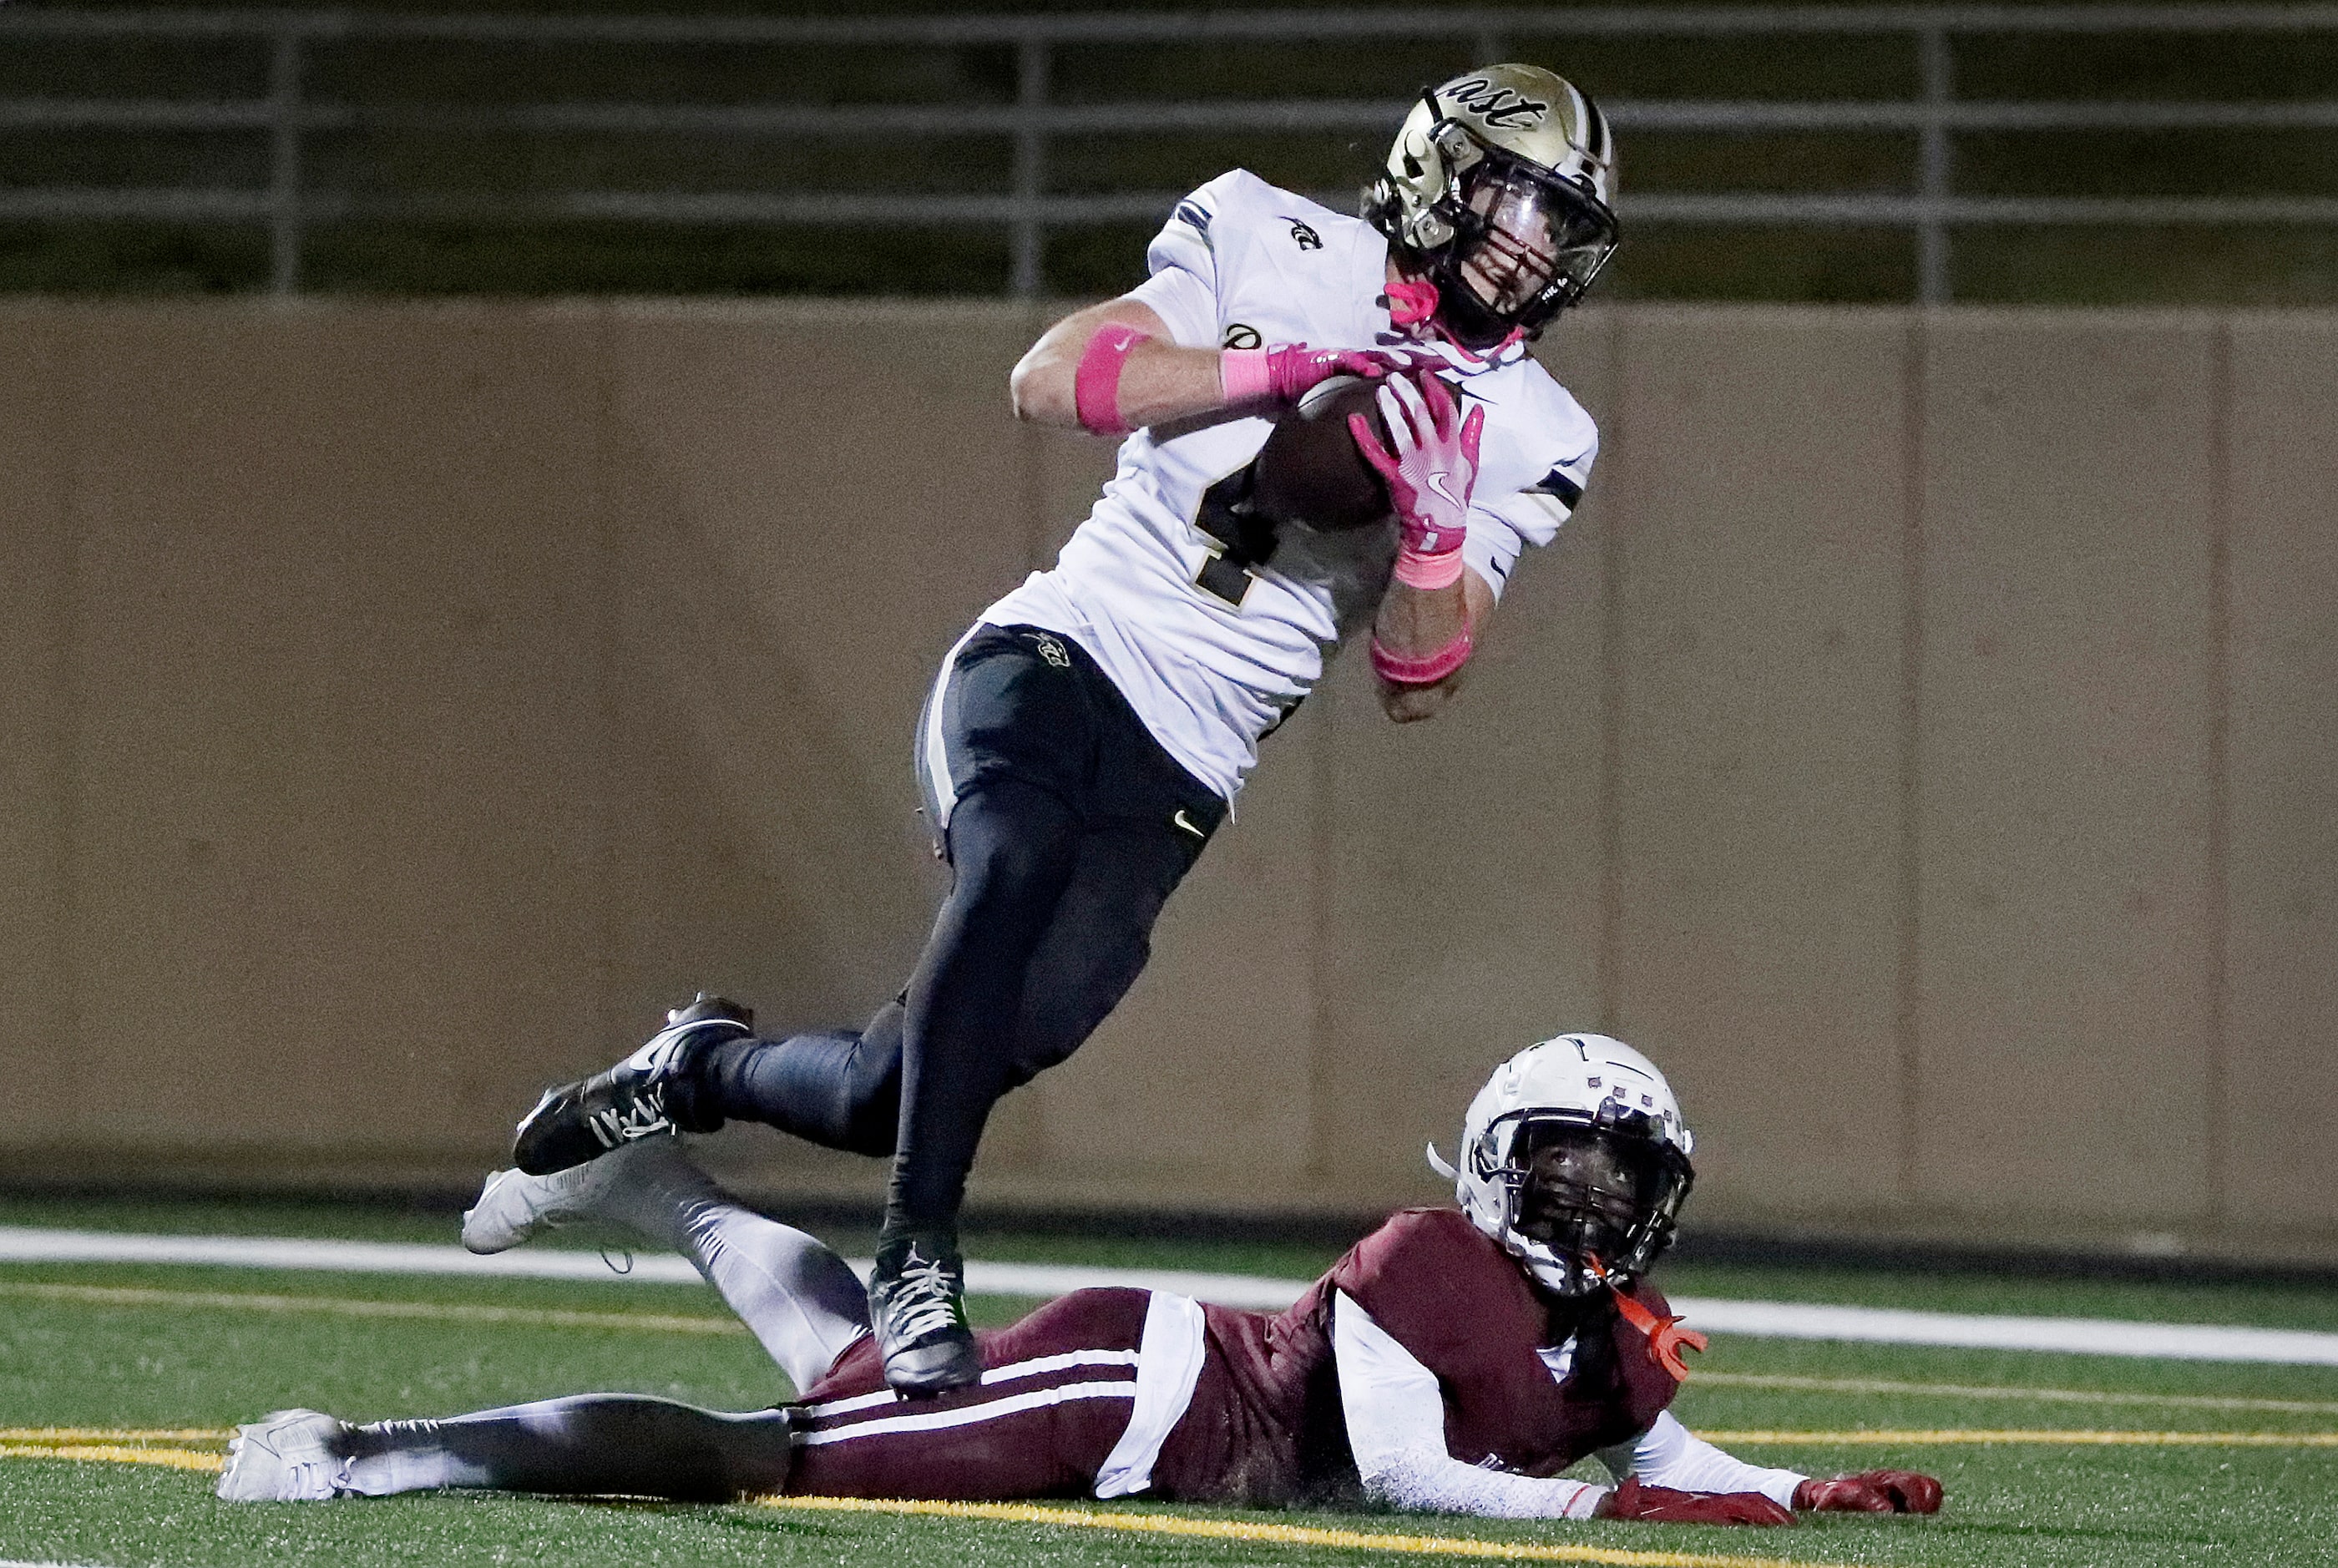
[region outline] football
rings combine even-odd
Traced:
[[[1360,412],[1385,445],[1388,431],[1375,404],[1379,382],[1358,377],[1336,377],[1319,384],[1280,418],[1256,459],[1252,500],[1256,510],[1277,524],[1294,523],[1330,533],[1373,526],[1390,516],[1390,505],[1385,483],[1358,451],[1347,423],[1349,415]]]

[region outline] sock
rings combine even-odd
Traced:
[[[699,1073],[694,1101],[703,1113],[762,1122],[821,1145],[879,1157],[891,1155],[898,1130],[903,1008],[897,1000],[883,1009],[861,1031],[808,1034],[776,1042],[752,1039],[726,1042],[712,1050]]]
[[[790,1465],[789,1416],[781,1409],[730,1416],[662,1399],[624,1395],[592,1395],[549,1400],[442,1420],[389,1421],[349,1428],[342,1439],[350,1489],[374,1495],[435,1487],[487,1488],[567,1495],[633,1494],[708,1502],[781,1489]]]
[[[382,1496],[414,1491],[451,1488],[483,1489],[496,1485],[493,1471],[486,1464],[460,1457],[437,1444],[429,1433],[433,1422],[379,1423],[359,1430],[382,1440],[385,1446],[346,1461],[342,1481],[351,1490],[364,1495]]]
[[[594,1206],[599,1213],[658,1246],[688,1256],[801,1393],[810,1388],[868,1328],[866,1291],[847,1263],[817,1239],[750,1210],[691,1161],[678,1146],[654,1143],[629,1156],[625,1181],[609,1183]]]

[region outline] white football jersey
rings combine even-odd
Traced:
[[[1120,447],[1116,472],[1050,571],[1035,574],[982,614],[989,624],[1034,624],[1073,638],[1095,658],[1171,756],[1230,800],[1255,760],[1257,742],[1304,699],[1341,637],[1371,623],[1397,548],[1394,525],[1331,534],[1288,525],[1269,540],[1237,537],[1212,487],[1237,480],[1270,434],[1271,419],[1214,416],[1134,432]],[[1247,348],[1287,343],[1359,348],[1400,344],[1385,303],[1387,242],[1373,228],[1234,170],[1184,199],[1148,250],[1150,279],[1129,295],[1156,311],[1181,346]],[[1498,593],[1523,547],[1548,544],[1579,497],[1596,450],[1596,426],[1577,402],[1519,346],[1485,363],[1447,349],[1461,400],[1487,407],[1464,558]]]

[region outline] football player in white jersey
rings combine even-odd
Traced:
[[[1117,471],[1057,561],[988,608],[947,656],[918,730],[917,761],[932,828],[955,879],[910,983],[862,1029],[763,1040],[742,1007],[703,995],[626,1062],[548,1093],[519,1128],[515,1163],[541,1175],[643,1137],[746,1119],[894,1161],[869,1304],[886,1377],[896,1390],[930,1395],[973,1381],[982,1367],[964,1316],[956,1220],[982,1126],[997,1097],[1074,1052],[1124,995],[1146,960],[1154,919],[1227,812],[1263,738],[1306,696],[1339,641],[1364,631],[1390,717],[1420,720],[1447,702],[1522,550],[1548,542],[1580,496],[1597,444],[1591,418],[1527,352],[1527,342],[1587,287],[1616,246],[1614,151],[1603,115],[1576,87],[1538,67],[1497,64],[1423,92],[1355,219],[1233,171],[1181,201],[1148,250],[1149,279],[1125,295],[1058,321],[1014,368],[1017,415],[1121,438]],[[1262,524],[1244,505],[1253,464],[1277,416],[1321,382],[1342,374],[1378,378],[1385,441],[1355,418],[1359,449],[1388,483],[1390,524],[1341,534]]]

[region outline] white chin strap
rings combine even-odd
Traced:
[[[1426,1162],[1439,1175],[1449,1180],[1459,1180],[1459,1171],[1441,1157],[1432,1142],[1425,1147]]]

